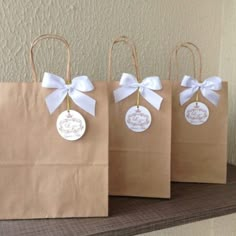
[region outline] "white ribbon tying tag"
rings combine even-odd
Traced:
[[[194,94],[200,89],[202,96],[204,97],[217,107],[220,97],[220,95],[213,91],[217,91],[221,90],[222,86],[222,82],[221,78],[216,76],[210,77],[201,83],[196,80],[190,76],[184,76],[180,86],[187,87],[187,89],[181,92],[180,95],[180,104],[182,105],[191,99]]]
[[[162,85],[159,77],[155,76],[145,78],[140,84],[137,80],[136,77],[131,74],[125,73],[123,73],[120,80],[120,87],[113,91],[114,97],[116,103],[126,98],[138,90],[142,96],[144,98],[153,106],[158,110],[159,110],[163,99],[161,96],[151,90],[160,90],[162,89]]]
[[[82,92],[88,92],[94,90],[94,87],[92,83],[87,76],[80,76],[76,77],[72,80],[71,84],[66,84],[64,79],[56,75],[49,73],[44,73],[44,76],[42,82],[42,87],[47,88],[56,88],[56,90],[50,94],[45,98],[48,109],[50,113],[53,113],[60,105],[66,97],[67,95],[68,94],[75,104],[90,114],[94,116],[95,116],[95,112],[96,100],[95,100],[87,95],[86,95]]]

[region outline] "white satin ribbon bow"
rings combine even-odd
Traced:
[[[94,87],[92,83],[87,76],[80,76],[76,77],[72,80],[71,84],[66,84],[64,79],[56,75],[49,73],[45,72],[44,75],[42,82],[42,87],[47,88],[53,88],[57,89],[50,94],[45,98],[45,99],[49,112],[52,113],[57,109],[66,97],[67,95],[68,94],[75,104],[90,114],[94,116],[95,116],[95,110],[96,100],[95,100],[87,95],[86,95],[82,92],[88,92],[94,90]]]
[[[161,82],[159,78],[160,77],[154,76],[145,78],[140,84],[137,80],[136,77],[131,74],[125,73],[123,73],[120,80],[120,87],[113,91],[115,102],[118,102],[126,98],[138,90],[142,96],[144,98],[153,106],[158,110],[159,110],[163,99],[161,96],[151,90],[161,90],[162,88]]]
[[[181,92],[180,95],[180,104],[182,105],[191,99],[194,94],[199,90],[200,90],[203,97],[204,97],[217,107],[220,97],[220,95],[213,91],[217,91],[221,90],[222,86],[222,82],[221,78],[216,76],[210,77],[201,83],[196,80],[190,76],[185,75],[181,83],[181,86],[186,87],[187,87],[187,89]]]

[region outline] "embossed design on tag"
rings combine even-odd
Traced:
[[[193,102],[186,107],[185,112],[185,117],[188,122],[193,125],[199,125],[203,124],[208,120],[209,116],[209,111],[208,107],[204,104],[200,102]]]
[[[133,106],[128,110],[126,114],[125,119],[126,124],[129,129],[135,132],[142,132],[149,128],[149,127],[151,124],[151,116],[150,112],[144,107],[142,106],[136,107],[138,106]]]
[[[84,134],[86,129],[86,124],[84,119],[82,115],[76,111],[72,110],[68,111],[65,111],[61,113],[58,117],[56,125],[57,127],[57,129],[62,138],[66,139],[67,140],[72,141],[80,139]]]

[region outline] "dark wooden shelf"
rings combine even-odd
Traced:
[[[70,219],[25,220],[5,221],[0,221],[0,235],[3,236],[57,236],[69,236],[108,235],[125,236],[138,234],[166,228],[200,220],[215,217],[232,213],[236,213],[236,166],[228,165],[228,182],[226,185],[208,184],[200,184],[172,183],[172,199],[168,200],[121,197],[110,197],[110,218]]]

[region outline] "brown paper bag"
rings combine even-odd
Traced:
[[[138,133],[134,132],[127,128],[125,121],[125,116],[128,109],[136,104],[137,92],[117,103],[114,102],[113,91],[119,87],[119,81],[111,81],[111,59],[113,46],[119,42],[123,42],[132,48],[132,57],[134,61],[134,65],[136,70],[136,76],[140,78],[138,69],[137,56],[135,46],[125,37],[121,37],[113,42],[109,55],[109,92],[110,108],[109,112],[110,116],[110,135],[109,140],[110,152],[109,161],[110,159],[109,172],[109,191],[110,195],[147,197],[170,198],[170,161],[171,139],[171,82],[166,80],[162,81],[163,89],[156,92],[163,97],[163,102],[159,111],[143,98],[140,95],[140,104],[145,107],[150,111],[152,118],[151,126],[143,132]]]
[[[51,115],[49,113],[45,103],[45,97],[54,90],[42,88],[41,83],[37,82],[35,77],[34,82],[28,83],[23,82],[17,83],[12,82],[8,83],[4,82],[0,83],[1,94],[0,113],[2,114],[0,128],[0,219],[54,218],[55,217],[83,217],[108,216],[108,112],[107,85],[103,82],[93,82],[95,90],[86,94],[96,100],[96,117],[92,116],[71,102],[71,109],[81,112],[86,121],[87,127],[85,135],[79,140],[71,142],[60,137],[56,129],[56,121],[59,114],[66,109],[65,102]],[[70,52],[68,43],[61,37],[53,35],[44,35],[35,40],[32,45],[32,49],[39,40],[47,38],[53,38],[61,41],[67,46],[69,56]],[[67,76],[69,74],[70,64],[68,64]],[[32,57],[32,64],[34,70],[34,63]]]
[[[198,92],[198,101],[203,103],[209,108],[209,117],[205,124],[197,125],[192,125],[185,120],[185,110],[188,105],[196,100],[196,94],[188,101],[184,105],[180,106],[180,92],[184,91],[187,88],[181,87],[181,81],[173,81],[172,98],[172,180],[179,182],[189,182],[212,183],[226,183],[227,151],[227,137],[228,111],[227,82],[222,82],[222,90],[216,91],[220,96],[219,102],[217,106],[213,105],[209,100],[202,96],[201,92]],[[198,80],[199,82],[201,78],[201,55],[199,49],[193,43],[184,43],[178,47],[174,51],[177,60],[177,54],[180,48],[184,47],[189,49],[192,54],[195,47],[199,55],[200,63],[200,70]],[[196,61],[194,56],[194,66]],[[195,75],[194,78],[198,78]]]

